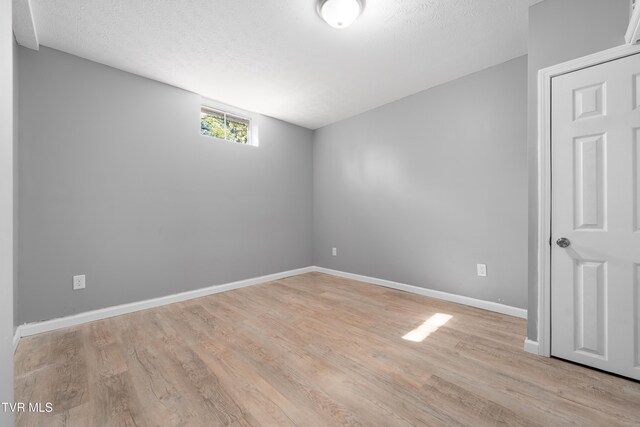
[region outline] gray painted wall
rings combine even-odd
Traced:
[[[527,58],[522,57],[420,93],[360,115],[317,130],[314,141],[314,263],[320,266],[419,286],[523,308],[527,306],[527,175],[526,129],[527,121]],[[476,263],[488,263],[488,278],[476,277]],[[338,247],[338,257],[331,256],[331,247]]]
[[[312,131],[266,117],[259,117],[260,148],[218,141],[199,135],[200,96],[47,48],[37,52],[19,48],[19,109],[20,119],[19,193],[20,213],[19,236],[19,322],[32,322],[307,266],[312,264]],[[72,275],[87,274],[87,290],[72,291]]]
[[[528,90],[528,117],[529,219],[528,223],[529,249],[528,268],[529,274],[528,337],[533,340],[537,340],[537,223],[538,219],[537,186],[537,74],[540,69],[554,65],[623,44],[624,36],[629,20],[630,0],[547,0],[531,7],[529,11]]]
[[[213,142],[196,134],[199,96],[45,48],[39,54],[20,48],[20,115],[41,118],[36,122],[23,120],[20,151],[20,238],[15,240],[19,253],[20,300],[14,323],[46,319],[311,264],[311,132],[261,116],[261,147],[257,149]],[[516,229],[522,214],[521,173],[520,112],[516,95],[524,99],[518,80],[523,57],[319,130],[315,134],[315,216],[313,260],[316,264],[523,307],[528,298],[520,292],[523,270],[521,245],[528,240],[528,278],[529,338],[537,338],[536,216],[536,73],[541,68],[621,44],[629,12],[628,0],[548,0],[531,7],[528,76],[528,235]],[[69,290],[72,274],[88,273],[88,289],[79,293]],[[508,251],[496,243],[501,235],[517,236],[517,243]],[[475,277],[475,263],[489,263],[489,278]],[[387,123],[403,127],[400,139]],[[330,247],[339,248],[339,257],[330,257]],[[497,97],[484,86],[500,88]],[[505,175],[511,177],[506,184],[496,178]],[[466,150],[463,141],[478,141]],[[149,114],[149,106],[155,107],[155,120]]]
[[[0,320],[0,402],[13,402],[13,347],[12,342],[14,329],[13,308],[13,270],[14,262],[13,223],[14,205],[13,201],[14,193],[13,189],[14,173],[14,140],[13,125],[14,121],[13,102],[13,87],[14,83],[13,60],[12,1],[0,1],[0,164]],[[13,417],[10,412],[6,414],[0,407],[0,425],[6,426],[13,425]]]

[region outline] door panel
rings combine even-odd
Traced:
[[[604,165],[605,141],[606,135],[600,134],[575,139],[574,156],[574,195],[575,229],[582,229],[603,230],[605,226],[604,216],[606,211],[605,206],[605,182]]]
[[[635,355],[634,364],[635,368],[640,369],[640,264],[634,264],[635,271],[635,275],[634,279],[635,285],[635,297],[634,299],[635,303],[634,312],[636,329],[635,332],[636,337],[635,348]]]
[[[606,104],[604,99],[605,87],[605,83],[598,83],[598,84],[584,88],[574,90],[574,120],[577,120],[590,117],[601,116],[605,114],[604,107]]]
[[[605,357],[606,335],[606,303],[605,299],[606,289],[606,262],[581,261],[575,263],[576,270],[574,274],[576,279],[575,298],[575,317],[574,321],[575,343],[576,350],[585,353]]]
[[[635,185],[634,198],[635,218],[634,229],[636,232],[640,231],[640,128],[636,128],[634,131],[634,148],[633,159],[634,175]]]
[[[635,55],[554,78],[552,84],[552,242],[563,236],[571,241],[570,247],[562,248],[553,243],[551,254],[552,355],[631,377],[640,380],[640,290],[639,286],[640,246],[640,101],[640,55]]]
[[[634,108],[640,108],[640,73],[634,75]]]

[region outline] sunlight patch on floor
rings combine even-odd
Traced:
[[[446,314],[436,313],[427,320],[421,325],[417,328],[409,332],[401,338],[410,341],[417,342],[421,342],[425,339],[432,333],[438,330],[442,326],[448,322],[453,316]]]

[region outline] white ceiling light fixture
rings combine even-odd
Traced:
[[[364,5],[364,0],[318,0],[317,5],[317,9],[320,16],[331,26],[338,29],[342,29],[347,27],[353,23],[362,12]]]

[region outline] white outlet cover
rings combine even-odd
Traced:
[[[337,256],[337,248],[332,248],[332,256]]]
[[[477,275],[481,277],[486,277],[487,275],[487,265],[485,264],[477,264]]]
[[[73,276],[73,290],[78,290],[87,288],[86,287],[86,276],[84,275],[76,275],[78,276]]]

